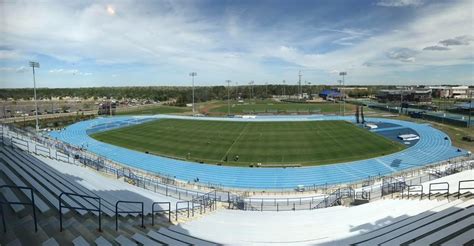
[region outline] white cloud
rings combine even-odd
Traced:
[[[469,45],[470,43],[470,42],[474,41],[474,37],[470,35],[462,35],[464,36],[460,36],[453,38],[440,41],[439,43],[445,46],[452,46],[465,45]]]
[[[428,46],[422,49],[425,50],[440,51],[450,50],[450,48],[442,46],[435,45],[433,46]]]
[[[20,52],[16,50],[0,50],[0,60],[17,60],[23,57],[24,57],[25,54],[23,54]]]
[[[419,6],[423,4],[423,0],[381,0],[375,5],[386,7],[398,7],[415,6]]]
[[[15,72],[16,71],[18,73],[23,73],[29,70],[27,67],[23,66],[16,68]]]
[[[16,68],[14,67],[0,67],[0,72],[8,72],[23,73],[27,72],[29,70],[28,68],[24,66],[21,66]]]
[[[414,62],[415,60],[415,56],[419,53],[416,51],[411,49],[405,48],[400,48],[398,49],[394,49],[388,52],[387,56],[391,59],[400,60],[398,61],[407,62]]]
[[[257,29],[253,19],[243,19],[238,11],[228,10],[222,19],[208,19],[201,16],[193,6],[193,2],[165,1],[158,3],[159,8],[149,8],[130,0],[125,0],[110,3],[99,1],[88,3],[69,1],[38,1],[1,3],[5,20],[0,27],[3,45],[14,48],[17,55],[0,52],[0,57],[23,58],[27,55],[44,54],[66,62],[91,61],[99,66],[114,64],[136,64],[154,66],[163,73],[184,73],[196,70],[202,80],[213,80],[217,77],[225,78],[231,74],[238,75],[240,80],[263,78],[280,81],[287,73],[296,78],[297,70],[315,71],[329,78],[337,77],[333,70],[349,71],[349,80],[372,80],[393,72],[421,69],[431,66],[445,66],[472,63],[473,51],[469,45],[459,45],[442,52],[431,52],[425,48],[454,37],[461,37],[472,33],[472,1],[434,3],[418,8],[414,19],[397,26],[397,30],[365,30],[353,28],[330,28],[317,30],[317,34],[311,35],[307,26],[296,23],[286,23],[277,29]],[[295,65],[284,65],[277,74],[265,67],[261,62],[270,57]],[[420,6],[423,1],[379,1],[379,6]],[[87,76],[91,74],[74,69],[50,69],[50,74],[73,74]],[[320,52],[318,48],[332,44],[342,45],[338,49]],[[400,52],[400,46],[416,52]],[[120,74],[120,78],[126,78],[125,74]],[[307,50],[301,47],[315,47]],[[214,77],[205,77],[210,73]]]
[[[86,72],[82,72],[76,69],[65,69],[59,68],[61,69],[55,69],[49,70],[49,73],[56,74],[64,74],[75,75],[84,76],[88,76],[92,75],[92,73]]]

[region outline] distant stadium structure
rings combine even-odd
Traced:
[[[376,96],[377,99],[381,102],[411,102],[426,103],[430,103],[432,100],[431,90],[423,88],[416,88],[414,89],[408,89],[386,90],[380,90]]]
[[[323,98],[325,100],[333,100],[337,99],[338,100],[343,98],[343,94],[340,92],[336,90],[330,89],[332,90],[327,89],[329,90],[324,90],[319,93],[319,97]]]

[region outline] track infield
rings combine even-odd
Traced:
[[[146,123],[97,133],[90,135],[97,140],[107,143],[139,151],[162,156],[212,164],[243,166],[255,165],[259,163],[264,165],[271,164],[283,165],[290,164],[296,164],[304,166],[328,164],[365,159],[390,154],[404,149],[403,145],[392,141],[346,121],[317,121],[295,122],[241,122],[173,119],[162,119]]]

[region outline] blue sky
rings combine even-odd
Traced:
[[[37,73],[38,85],[42,87],[75,87],[153,85],[188,85],[190,81],[189,72],[197,71],[196,85],[221,85],[228,79],[243,85],[252,80],[258,84],[279,83],[286,79],[287,84],[296,83],[299,69],[303,74],[303,79],[315,84],[336,84],[339,71],[347,71],[346,84],[474,84],[474,5],[473,1],[383,0],[352,0],[312,1],[308,0],[230,1],[131,1],[10,1],[0,1],[0,87],[30,87],[32,80],[28,60],[40,61],[41,67]]]

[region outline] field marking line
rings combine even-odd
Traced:
[[[239,134],[239,135],[234,141],[224,155],[221,159],[222,162],[224,159],[228,154],[234,145],[240,138],[243,134],[244,130],[245,132],[247,128],[250,123],[248,122],[247,121],[245,126]]]
[[[320,127],[319,124],[316,124],[317,127],[319,131],[323,132],[324,134],[328,136],[330,140],[340,147],[342,147],[343,149],[343,145],[338,142],[333,135],[330,134],[325,130]],[[335,128],[331,126],[331,130],[332,130]]]

